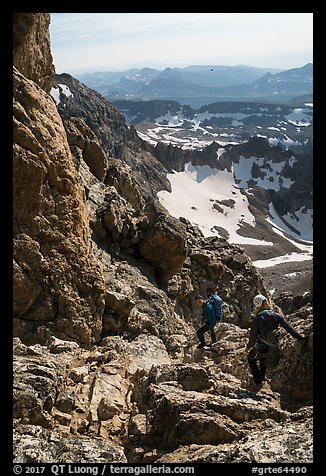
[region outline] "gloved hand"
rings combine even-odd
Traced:
[[[308,335],[304,335],[302,340],[300,341],[301,343],[301,348],[303,352],[306,352],[307,351],[307,347],[309,342],[310,334],[306,334]]]

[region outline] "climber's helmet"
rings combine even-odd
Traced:
[[[253,303],[256,308],[260,308],[263,304],[264,301],[267,301],[267,299],[264,295],[260,294],[259,294],[255,296],[253,300]]]

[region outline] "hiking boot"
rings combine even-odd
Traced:
[[[199,349],[205,347],[206,344],[204,343],[199,343],[201,344],[197,345],[197,349]]]
[[[251,379],[249,383],[249,390],[255,393],[259,391],[262,387],[262,383],[257,384],[254,380],[255,379]]]

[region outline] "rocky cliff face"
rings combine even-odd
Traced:
[[[48,93],[51,87],[55,72],[50,45],[50,37],[49,32],[50,16],[30,13],[13,13],[13,63],[24,76],[32,80]]]
[[[96,342],[101,332],[105,292],[103,271],[91,252],[88,216],[83,189],[80,183],[61,119],[50,96],[39,84],[45,86],[44,78],[52,77],[53,64],[49,62],[51,57],[48,39],[49,16],[45,14],[25,15],[16,14],[14,22],[14,31],[18,30],[20,45],[16,56],[17,62],[14,68],[13,168],[14,220],[14,333],[38,343],[43,323],[48,328],[86,343]],[[36,36],[43,50],[37,51]],[[40,57],[44,58],[44,62],[39,62]],[[35,76],[40,78],[36,83]]]
[[[14,380],[14,462],[218,462],[312,462],[312,307],[309,298],[287,318],[307,337],[303,345],[286,335],[283,341],[284,357],[278,369],[271,372],[261,393],[252,392],[244,349],[251,320],[251,298],[258,292],[266,292],[262,279],[243,249],[218,238],[205,239],[199,230],[186,221],[172,218],[154,197],[153,190],[162,179],[162,167],[132,129],[128,128],[117,111],[101,97],[82,88],[70,77],[69,90],[56,82],[50,96],[48,81],[53,71],[48,40],[49,14],[16,14],[14,30],[18,32],[19,53],[16,57],[14,72]],[[201,319],[192,297],[208,287],[216,287],[224,300],[224,322],[220,324],[215,355],[196,349],[196,330]],[[82,93],[89,106],[83,108],[80,100]]]
[[[267,177],[273,169],[277,170],[276,177],[270,178],[269,199],[281,216],[297,212],[301,208],[306,209],[313,209],[313,199],[312,195],[313,185],[313,164],[312,155],[289,149],[285,150],[280,145],[276,146],[271,146],[265,138],[253,137],[246,143],[231,148],[226,156],[230,162],[238,163],[241,157],[248,158],[252,156],[265,159],[253,171],[252,184],[254,185],[257,179]],[[279,176],[278,183],[277,182],[277,176]]]
[[[59,112],[65,123],[70,118],[81,118],[93,132],[97,138],[108,160],[112,158],[121,160],[133,169],[133,175],[144,197],[155,197],[156,192],[161,189],[170,189],[163,165],[153,157],[150,145],[140,139],[133,126],[127,127],[124,117],[109,103],[98,93],[92,90],[68,74],[55,75],[51,92],[55,100]]]

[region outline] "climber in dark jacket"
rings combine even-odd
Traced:
[[[266,365],[266,358],[271,346],[279,347],[277,341],[274,344],[270,339],[270,331],[277,330],[279,325],[282,327],[295,338],[302,341],[304,339],[286,320],[282,315],[272,310],[266,297],[260,294],[258,294],[253,301],[256,310],[256,314],[251,325],[250,334],[246,349],[248,353],[248,361],[251,372],[256,385],[260,386],[264,380],[267,368]]]

